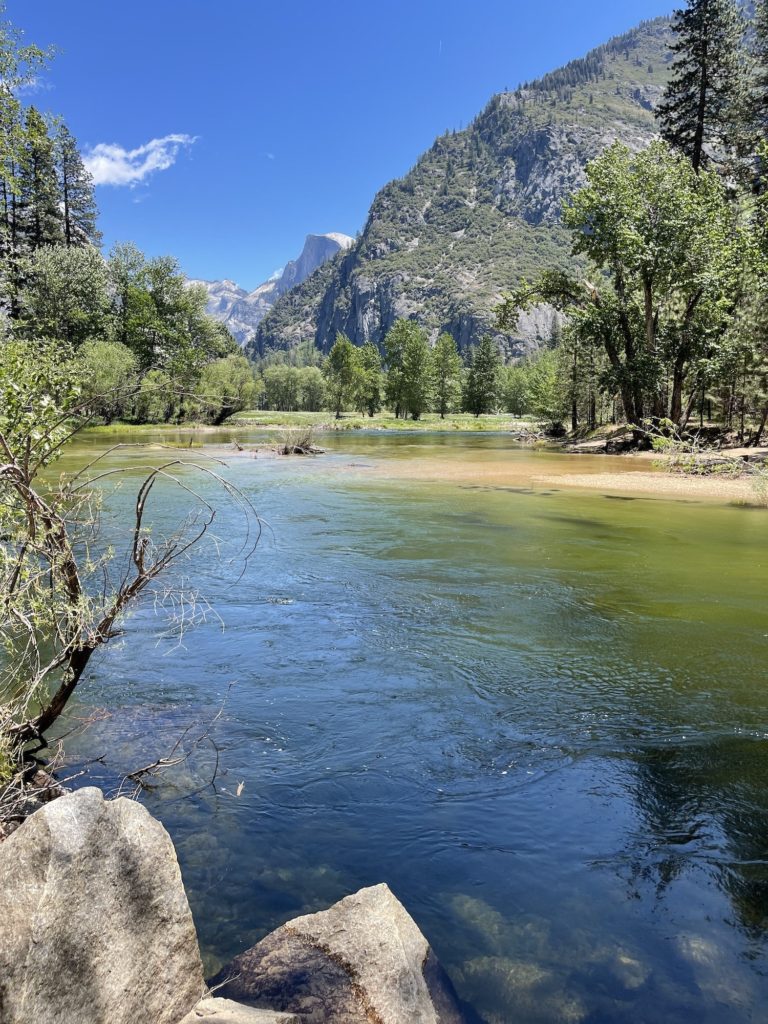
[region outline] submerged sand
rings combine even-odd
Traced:
[[[524,488],[533,490],[567,488],[633,495],[640,494],[665,498],[710,501],[726,503],[761,504],[753,481],[750,477],[732,478],[714,475],[700,477],[669,473],[653,466],[653,458],[642,455],[609,457],[575,455],[571,457],[551,459],[531,457],[521,460],[517,454],[504,458],[495,453],[492,458],[474,460],[437,457],[411,458],[407,460],[390,460],[370,466],[372,473],[390,478],[452,483],[463,486]]]
[[[663,497],[721,501],[732,503],[759,504],[753,481],[748,478],[727,478],[715,476],[698,477],[660,472],[608,472],[590,474],[570,473],[554,476],[544,476],[531,478],[534,485],[555,486],[608,491],[616,493],[647,494]]]
[[[567,488],[620,494],[653,496],[675,500],[703,501],[730,504],[763,505],[753,477],[747,476],[737,478],[714,474],[699,476],[671,473],[656,465],[657,456],[652,451],[617,456],[578,454],[520,448],[468,452],[458,449],[421,455],[417,438],[405,457],[382,458],[375,452],[363,454],[353,462],[335,466],[333,472],[356,473],[395,480],[412,480],[430,483],[446,483],[464,487],[483,487],[537,490]],[[281,458],[272,445],[247,447],[239,452],[222,447],[220,455],[228,459],[240,457]],[[745,450],[753,458],[756,450]]]

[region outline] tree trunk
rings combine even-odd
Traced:
[[[752,440],[751,445],[755,447],[759,446],[763,434],[768,420],[768,404],[763,406],[761,413],[761,419],[753,440]]]
[[[679,350],[673,367],[672,384],[670,402],[669,417],[676,426],[680,427],[690,416],[693,406],[693,402],[685,415],[683,408],[683,388],[685,380],[689,349],[686,342]]]
[[[694,170],[698,173],[700,169],[703,157],[703,146],[709,86],[708,67],[708,42],[705,38],[702,45],[701,74],[696,121],[696,128],[691,159]]]
[[[681,429],[685,429],[687,426],[694,409],[696,400],[696,393],[692,392],[686,405],[680,426]]]

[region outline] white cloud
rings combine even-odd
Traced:
[[[285,267],[281,267],[276,269],[268,279],[269,282],[274,281],[280,278],[284,271]]]
[[[20,96],[33,95],[42,92],[52,91],[53,87],[50,82],[38,76],[33,76],[17,90],[16,95]]]
[[[154,139],[144,145],[132,150],[127,150],[118,144],[100,143],[89,150],[84,157],[84,162],[96,185],[133,186],[143,181],[154,172],[168,169],[174,164],[181,148],[191,146],[198,138],[183,134],[171,134],[159,139]]]

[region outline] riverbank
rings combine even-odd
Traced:
[[[554,486],[588,490],[607,491],[616,494],[641,495],[680,500],[711,501],[745,505],[764,505],[765,501],[751,477],[730,478],[714,475],[700,476],[677,474],[651,470],[630,472],[570,473],[555,476],[545,475],[533,478],[534,486],[545,487]]]

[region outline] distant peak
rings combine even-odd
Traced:
[[[228,279],[215,281],[190,281],[189,284],[202,284],[209,294],[208,312],[226,325],[239,342],[244,345],[254,336],[259,323],[269,309],[281,295],[304,281],[316,269],[339,252],[348,250],[355,242],[351,236],[337,232],[307,234],[300,256],[272,274],[269,279],[248,293],[234,282]]]
[[[345,234],[336,232],[328,232],[315,235],[308,235],[307,238],[316,237],[326,238],[335,242],[339,245],[340,248],[346,249],[352,246],[355,240],[354,238]]]

